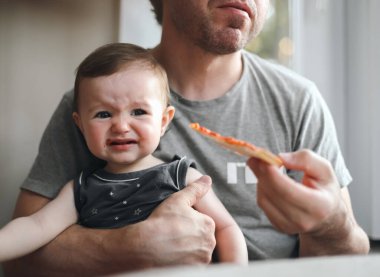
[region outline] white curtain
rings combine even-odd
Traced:
[[[295,46],[294,69],[317,83],[334,117],[340,142],[349,168],[354,178],[353,184],[349,187],[355,213],[359,222],[373,239],[380,239],[380,145],[380,79],[380,5],[380,0],[292,0],[293,35]]]

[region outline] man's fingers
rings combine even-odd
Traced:
[[[253,172],[258,179],[268,177],[268,170],[273,171],[271,170],[275,170],[278,171],[279,169],[277,166],[270,164],[262,160],[257,158],[252,157],[247,160],[247,164]]]
[[[304,172],[308,176],[312,178],[318,180],[322,178],[330,180],[334,173],[330,164],[327,160],[316,154],[312,151],[308,150],[302,150],[291,153],[283,153],[279,154],[279,155],[283,162],[286,168],[294,170],[299,170]]]
[[[248,159],[247,164],[251,169],[258,178],[260,175],[259,164],[260,166],[261,161],[259,159],[252,157]]]
[[[176,201],[181,201],[185,203],[189,206],[191,207],[195,205],[199,200],[203,198],[204,195],[208,192],[211,187],[212,182],[210,177],[206,175],[202,176],[194,182],[186,186],[184,189],[177,193],[172,195],[172,198]]]

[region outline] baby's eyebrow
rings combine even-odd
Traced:
[[[103,110],[102,111],[108,110],[107,109],[107,107],[105,105],[97,104],[95,105],[89,105],[87,108],[87,112],[91,113],[99,111]]]
[[[133,107],[143,108],[147,108],[151,107],[151,105],[148,101],[144,101],[138,100],[136,101],[134,101],[130,103],[130,106]]]

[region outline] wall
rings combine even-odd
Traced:
[[[128,42],[137,44],[147,48],[151,48],[155,46],[160,42],[161,36],[161,26],[157,22],[154,16],[150,2],[147,0],[142,1],[140,0],[120,0],[120,5],[119,40],[122,42]]]
[[[93,0],[89,1],[81,0],[16,0],[0,0],[0,212],[0,226],[4,225],[11,217],[20,184],[26,176],[37,153],[39,140],[46,125],[53,111],[56,107],[63,93],[73,86],[75,68],[88,53],[100,45],[117,40],[118,28],[118,15],[119,1]]]

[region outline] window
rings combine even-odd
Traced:
[[[290,17],[290,5],[289,0],[272,0],[270,3],[270,7],[268,11],[267,20],[262,31],[259,36],[250,42],[246,47],[247,50],[255,53],[264,58],[279,62],[281,64],[289,67],[292,65],[293,49],[293,43],[290,36],[291,32]]]

